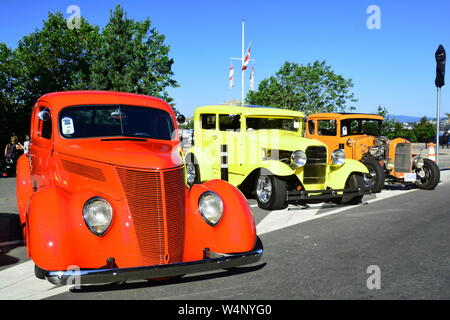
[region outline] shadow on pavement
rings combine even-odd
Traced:
[[[103,292],[110,291],[127,290],[165,286],[171,284],[180,284],[193,282],[211,279],[227,277],[256,271],[265,267],[267,263],[263,263],[255,266],[238,267],[218,272],[199,275],[188,276],[184,278],[172,278],[167,280],[161,281],[150,280],[130,283],[117,283],[97,285],[85,285],[78,288],[72,287],[69,292],[76,293]]]
[[[23,246],[23,239],[20,224],[19,215],[12,213],[0,213],[0,266],[2,266],[13,263],[18,261],[12,262],[13,259],[18,260],[12,257],[6,258],[8,257],[4,255],[11,250],[21,246]]]

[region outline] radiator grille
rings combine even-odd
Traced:
[[[167,227],[169,236],[168,241],[168,248],[172,262],[181,262],[183,257],[184,248],[185,208],[185,197],[184,174],[184,170],[174,170],[172,171],[167,171],[163,173],[164,177],[164,184],[166,201],[167,223]]]
[[[411,144],[407,143],[400,143],[396,145],[395,154],[395,166],[394,170],[397,172],[410,172],[411,170]]]
[[[185,206],[184,189],[184,172],[183,168],[166,171],[144,171],[116,168],[123,187],[135,228],[143,265],[150,265],[181,262],[184,244],[184,210]]]
[[[326,168],[327,160],[327,152],[325,147],[319,146],[321,147],[316,146],[312,147],[308,147],[306,150],[307,162],[304,168],[304,184],[320,184],[325,183]]]

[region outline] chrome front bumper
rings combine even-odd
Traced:
[[[212,252],[206,248],[204,250],[204,259],[200,260],[171,264],[129,268],[93,269],[74,271],[48,271],[45,276],[48,281],[55,285],[78,284],[88,284],[122,282],[134,280],[149,279],[165,277],[171,277],[195,273],[206,272],[221,269],[225,269],[254,263],[260,260],[263,254],[262,244],[261,247],[245,253],[229,254],[223,254]]]

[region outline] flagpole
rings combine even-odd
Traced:
[[[245,82],[245,71],[243,67],[244,66],[245,52],[245,38],[244,40],[245,34],[245,22],[243,19],[242,24],[242,55],[241,59],[242,64],[241,69],[242,76],[241,93],[241,106],[245,105],[244,104],[244,100],[245,86],[244,88]]]

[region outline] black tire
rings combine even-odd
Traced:
[[[42,269],[36,265],[35,264],[34,272],[36,277],[39,279],[45,280],[46,279],[45,275],[46,277],[47,271],[43,269]]]
[[[287,183],[276,176],[272,175],[267,175],[259,174],[259,175],[255,182],[255,196],[259,207],[266,210],[277,210],[284,209],[287,204],[286,200],[287,196]],[[266,188],[264,190],[264,184],[270,185],[270,191]]]
[[[362,175],[356,173],[352,173],[347,180],[345,186],[345,188],[360,188],[361,190],[365,190],[365,181]],[[364,195],[352,196],[350,195],[346,196],[344,195],[341,200],[340,203],[341,204],[353,205],[360,204]]]
[[[436,163],[433,161],[429,159],[424,159],[424,165],[422,169],[424,172],[424,177],[419,177],[417,184],[418,187],[423,190],[434,190],[438,184],[440,180],[440,170]]]
[[[371,179],[370,184],[371,182],[371,192],[374,193],[380,193],[382,190],[384,186],[385,178],[386,178],[384,169],[378,161],[372,158],[366,158],[362,160],[362,163],[368,168]]]
[[[192,187],[192,185],[201,183],[200,171],[199,167],[198,162],[194,154],[190,153],[191,154],[186,155],[186,164],[187,182],[189,187]],[[194,178],[190,181],[190,176],[193,172]]]

